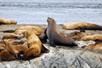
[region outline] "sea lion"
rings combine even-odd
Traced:
[[[27,30],[20,32],[19,33],[23,34],[26,39],[27,39],[28,47],[25,51],[24,54],[24,58],[25,60],[29,59],[40,56],[42,53],[48,52],[48,49],[45,47],[43,45],[39,38],[34,32],[30,32]]]
[[[102,43],[102,34],[94,34],[92,35],[86,35],[81,38],[81,40],[86,40],[84,41],[90,40],[97,41],[101,41]]]
[[[70,47],[77,46],[77,45],[71,37],[65,37],[65,36],[60,34],[60,33],[57,32],[56,23],[57,22],[53,19],[48,17],[47,21],[48,23],[47,31],[46,32],[49,42],[51,46],[59,45],[66,46]]]
[[[91,35],[91,33],[79,32],[75,32],[77,31],[73,32],[67,35],[70,36],[72,39],[77,40],[83,40],[81,38],[88,35]]]
[[[62,28],[63,26],[64,29],[71,30],[79,30],[83,32],[86,30],[102,30],[102,26],[97,25],[92,23],[84,22],[71,22],[73,23],[63,24]]]
[[[3,18],[0,18],[0,25],[14,25],[18,23],[16,21]]]

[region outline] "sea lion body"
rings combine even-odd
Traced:
[[[83,40],[81,38],[85,37],[83,36],[92,35],[90,33],[80,32],[73,32],[68,35],[68,37],[69,35],[72,39],[80,41],[78,40]]]
[[[100,26],[96,24],[85,22],[71,22],[73,23],[63,24],[63,28],[69,30],[80,30],[81,32],[85,32],[85,30],[102,30],[102,26]]]
[[[102,43],[102,34],[94,34],[92,35],[87,35],[82,37],[81,40],[90,40],[97,41],[101,41]]]
[[[28,48],[25,50],[24,55],[24,60],[25,60],[37,57],[41,55],[43,53],[48,52],[48,49],[42,45],[42,43],[39,38],[35,33],[31,31],[25,30],[26,31],[16,32],[21,35],[22,33],[27,40]]]
[[[65,46],[63,45],[71,47],[76,46],[77,46],[77,45],[72,38],[68,37],[66,37],[57,32],[56,25],[56,23],[54,19],[50,18],[47,19],[48,24],[47,31],[47,35],[50,45],[54,46],[57,45],[61,45]]]
[[[0,18],[0,25],[13,25],[17,24],[17,22],[13,20],[11,20],[4,18]]]

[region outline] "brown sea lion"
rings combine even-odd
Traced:
[[[69,30],[79,30],[83,31],[88,30],[102,30],[102,26],[97,25],[92,23],[84,22],[72,22],[74,23],[64,24],[63,23],[63,28]]]
[[[17,22],[16,21],[3,18],[0,18],[0,25],[15,25]]]
[[[98,41],[102,41],[102,34],[95,34],[91,35],[86,35],[81,38],[81,40],[87,40],[85,41],[89,40]]]
[[[67,35],[70,36],[72,39],[77,40],[83,40],[81,38],[88,35],[92,35],[90,33],[80,32],[73,32]]]
[[[77,45],[71,37],[65,37],[65,36],[60,34],[60,33],[57,32],[56,23],[57,22],[53,19],[48,17],[47,21],[48,23],[47,32],[46,30],[47,34],[46,32],[50,45],[52,46],[59,45],[66,46],[70,47],[77,46]]]
[[[28,47],[25,51],[24,54],[24,58],[25,60],[36,57],[40,56],[42,53],[48,52],[48,49],[43,46],[42,43],[38,37],[35,33],[31,31],[31,32],[25,30],[25,31],[20,32],[24,35],[24,37],[28,38],[27,39]]]

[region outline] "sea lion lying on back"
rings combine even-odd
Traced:
[[[50,18],[47,19],[48,24],[47,31],[46,29],[46,34],[48,38],[49,42],[51,46],[59,45],[73,47],[73,46],[77,46],[77,45],[72,38],[68,37],[64,37],[66,36],[59,34],[61,33],[58,33],[56,29],[57,29],[56,26],[56,21],[54,19]]]
[[[69,30],[78,30],[82,31],[89,30],[102,30],[102,26],[97,25],[92,23],[82,22],[73,22],[75,23],[63,24],[63,28]]]

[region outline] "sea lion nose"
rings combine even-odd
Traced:
[[[51,19],[49,16],[48,19]]]
[[[23,54],[19,54],[18,57],[18,59],[22,61],[24,59],[24,55]]]
[[[47,22],[51,21],[53,19],[49,17],[47,18]]]

